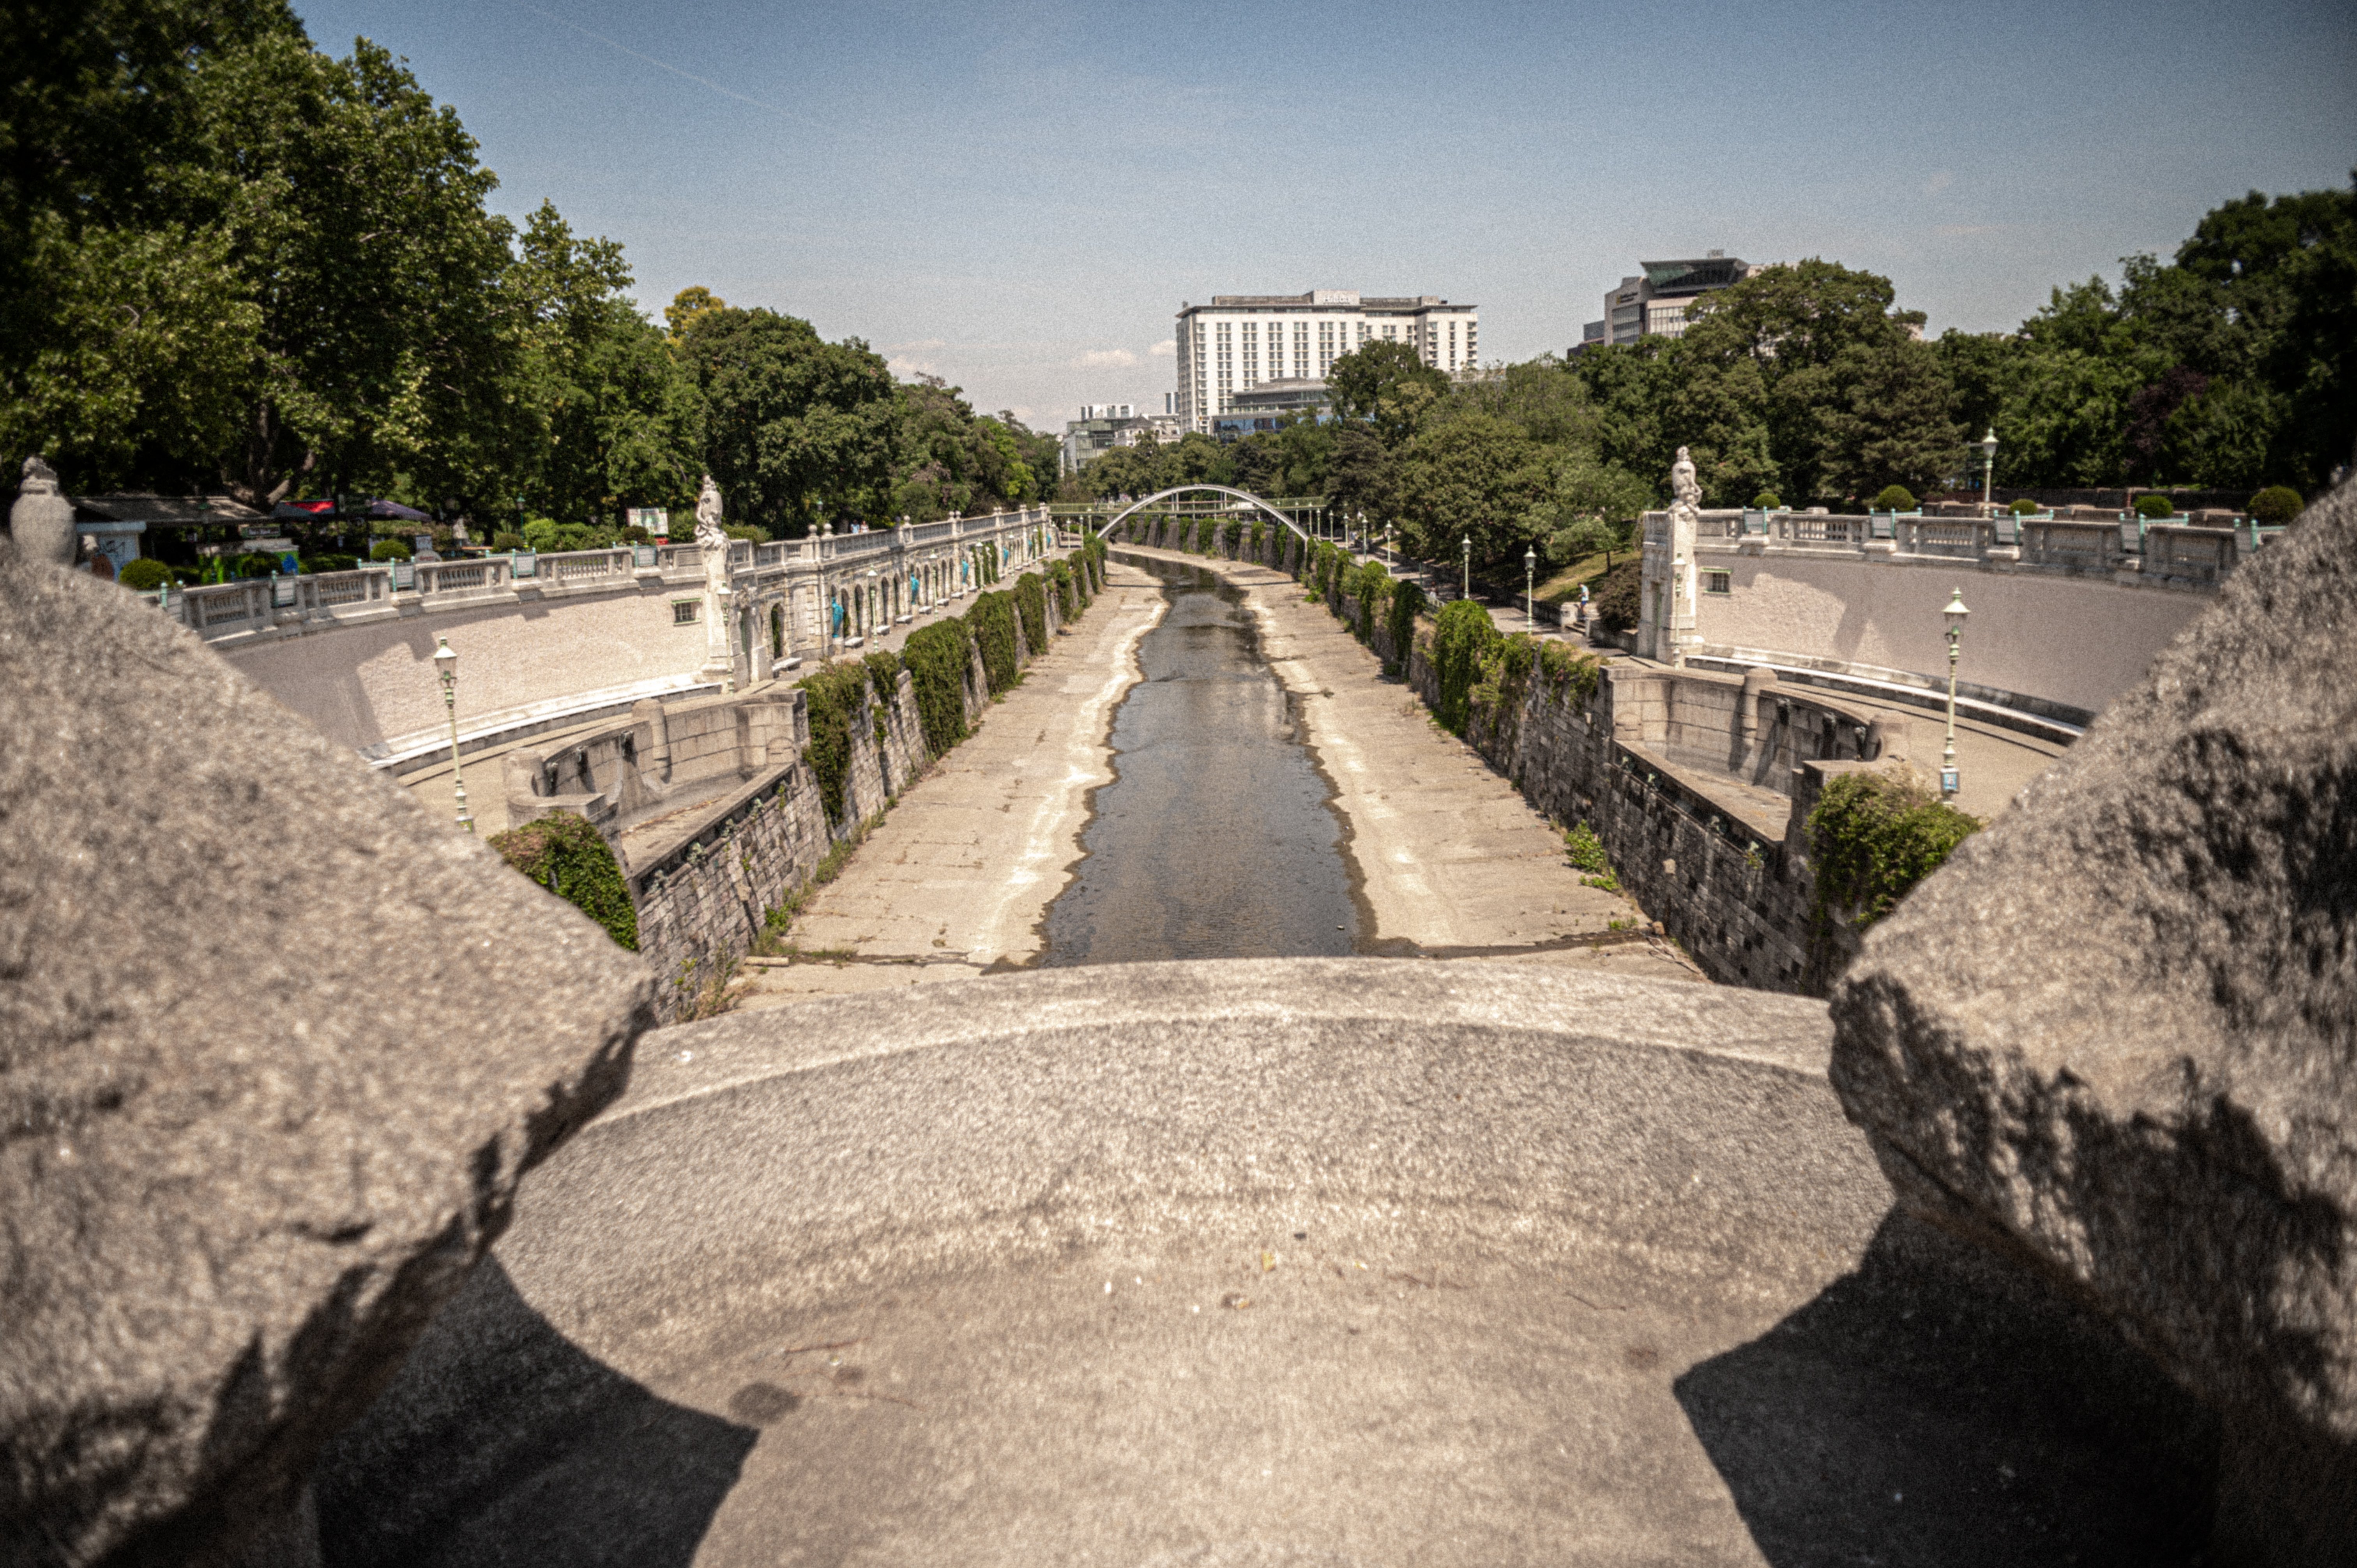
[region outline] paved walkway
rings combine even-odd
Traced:
[[[1383,679],[1379,660],[1287,576],[1257,566],[1117,545],[1107,592],[989,715],[984,728],[909,789],[843,874],[794,924],[792,942],[822,961],[759,968],[743,1006],[775,1005],[816,995],[934,983],[1027,962],[1041,950],[1040,924],[1080,856],[1088,790],[1112,778],[1107,743],[1114,706],[1138,676],[1134,649],[1165,609],[1159,580],[1121,560],[1135,553],[1212,570],[1243,588],[1273,670],[1301,705],[1311,749],[1334,784],[1348,832],[1344,849],[1365,900],[1370,953],[1465,962],[1537,961],[1661,978],[1700,978],[1674,947],[1642,935],[1642,917],[1630,899],[1584,886],[1557,833],[1471,749],[1437,726],[1405,684]]]

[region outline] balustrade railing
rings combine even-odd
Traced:
[[[1976,558],[1996,541],[1994,525],[1983,520],[1907,515],[1896,517],[1894,533],[1899,548],[1907,553],[1955,558]]]
[[[2232,571],[2237,561],[2237,538],[2234,531],[2156,523],[2147,528],[2145,542],[2145,571],[2149,575],[2214,585]]]
[[[520,580],[554,590],[630,584],[639,571],[655,567],[669,580],[701,578],[703,551],[694,544],[666,544],[540,554],[525,552],[439,561],[385,563],[339,573],[268,577],[167,591],[158,597],[167,611],[201,634],[220,636],[266,628],[285,621],[332,620],[403,603],[462,603],[512,591]],[[935,545],[963,538],[981,540],[1048,521],[1043,508],[1036,518],[1027,510],[859,533],[763,543],[730,542],[731,572],[782,567],[790,563],[864,560],[909,545]]]
[[[2024,520],[2022,558],[2028,564],[2060,565],[2089,570],[2114,570],[2125,559],[2117,524]]]

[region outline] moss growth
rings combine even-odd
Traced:
[[[1552,697],[1560,702],[1566,699],[1584,705],[1592,699],[1601,685],[1602,666],[1596,658],[1555,641],[1540,645],[1540,671]]]
[[[619,946],[634,951],[640,946],[636,916],[620,867],[601,834],[587,819],[559,813],[492,836],[489,843],[511,865],[532,880],[576,907],[600,925]]]

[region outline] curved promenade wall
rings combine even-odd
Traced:
[[[1959,667],[1960,680],[2093,714],[2135,682],[2161,650],[2215,601],[2206,593],[2076,577],[1986,571],[1969,560],[1711,554],[1703,557],[1704,568],[1728,573],[1729,592],[1696,596],[1696,629],[1705,650],[1791,654],[1858,668],[1944,677],[1947,658],[1943,609],[1959,587],[1969,609]]]

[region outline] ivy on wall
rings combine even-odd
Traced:
[[[1466,734],[1472,688],[1485,678],[1485,666],[1501,638],[1485,609],[1473,600],[1457,599],[1445,606],[1436,619],[1432,657],[1439,689],[1437,716],[1445,728],[1461,736]]]
[[[974,641],[972,631],[963,618],[935,621],[913,631],[904,643],[900,658],[909,671],[928,750],[937,758],[968,736],[963,692]]]
[[[1821,927],[1836,920],[1860,931],[1887,915],[1920,881],[1940,866],[1958,844],[1985,824],[1978,819],[1953,808],[1911,776],[1878,771],[1854,771],[1831,779],[1806,822],[1815,875],[1816,919]]]
[[[964,618],[983,655],[990,693],[996,695],[1013,687],[1020,673],[1017,652],[1015,604],[1013,594],[1001,590],[982,594]]]
[[[844,789],[851,756],[850,726],[856,718],[866,718],[869,673],[864,662],[845,662],[829,665],[796,683],[806,696],[810,733],[805,757],[811,766],[830,821],[840,822],[844,810]]]
[[[593,824],[579,816],[562,812],[494,835],[489,842],[509,865],[596,920],[617,944],[632,951],[640,947],[637,920],[625,879],[609,846]]]
[[[1420,585],[1401,579],[1392,585],[1387,607],[1387,629],[1392,646],[1404,675],[1412,651],[1412,641],[1416,618],[1426,606],[1426,599]]]
[[[1016,603],[1020,615],[1026,647],[1036,656],[1045,650],[1048,634],[1046,620],[1046,590],[1039,573],[1026,572],[1017,578],[1015,588]]]

